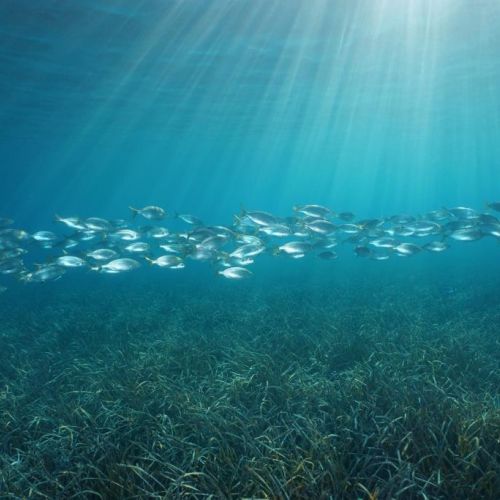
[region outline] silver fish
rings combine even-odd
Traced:
[[[450,234],[450,237],[458,241],[477,241],[483,237],[482,231],[474,227],[458,229]]]
[[[440,252],[444,251],[449,248],[449,245],[442,241],[431,241],[423,246],[424,249],[433,252]]]
[[[128,258],[120,258],[111,261],[96,269],[102,272],[114,274],[117,273],[129,271],[137,268],[141,265],[136,260]]]
[[[151,264],[162,268],[179,269],[186,267],[183,260],[181,257],[174,255],[164,255],[155,259],[151,259],[146,256],[146,260]]]
[[[111,249],[104,248],[102,249],[97,249],[87,253],[87,256],[95,260],[100,261],[104,261],[112,259],[118,256],[117,252]]]
[[[422,248],[412,243],[402,243],[394,247],[394,251],[399,255],[402,256],[409,256],[414,255],[420,252]]]
[[[59,222],[72,229],[78,230],[82,230],[86,229],[86,226],[82,220],[77,217],[67,217],[65,218],[60,216],[56,214],[55,217],[56,222]]]
[[[235,267],[229,267],[217,273],[228,279],[241,279],[248,278],[253,273],[246,268],[234,266]]]
[[[92,217],[85,220],[85,227],[93,231],[99,231],[106,232],[112,230],[112,226],[110,222],[105,219],[96,217]]]
[[[144,242],[135,242],[130,244],[125,247],[125,250],[131,253],[144,253],[149,251],[150,247],[148,243]]]
[[[299,255],[304,256],[304,254],[312,250],[312,246],[310,243],[302,241],[292,241],[284,244],[278,247],[279,251],[291,256],[295,255]]]
[[[58,236],[54,233],[50,231],[39,231],[32,234],[32,237],[35,241],[43,243],[48,242],[54,242],[58,240]]]
[[[277,219],[273,215],[266,212],[260,211],[247,211],[243,210],[241,215],[247,218],[252,222],[257,225],[261,226],[265,226],[274,225],[278,223]]]
[[[165,210],[160,207],[156,206],[147,206],[140,209],[135,208],[130,206],[129,208],[132,212],[132,215],[134,219],[138,214],[145,218],[149,220],[161,220],[165,218],[167,214]]]
[[[76,268],[81,267],[86,265],[86,262],[82,259],[80,257],[68,255],[64,255],[66,256],[61,256],[56,259],[55,263],[59,266],[69,268]]]
[[[295,206],[294,205],[293,210],[303,214],[309,216],[321,218],[328,216],[332,212],[329,208],[319,205],[311,204]]]
[[[189,224],[199,226],[203,225],[203,222],[198,218],[192,215],[188,214],[176,214],[176,216],[175,217],[180,219]]]

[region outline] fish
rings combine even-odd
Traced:
[[[349,222],[355,219],[355,214],[351,212],[342,212],[338,214],[338,218],[344,221]]]
[[[369,242],[369,244],[377,248],[394,248],[398,243],[393,238],[387,237],[381,237],[383,238],[378,238],[373,240]]]
[[[451,238],[460,241],[477,241],[483,237],[483,233],[480,229],[473,227],[465,228],[454,230],[450,235]]]
[[[265,246],[259,242],[260,243],[248,243],[241,246],[237,248],[232,252],[228,255],[232,258],[242,259],[246,258],[253,257],[265,251]]]
[[[155,226],[155,227],[148,228],[147,232],[146,230],[148,236],[155,239],[162,239],[167,237],[170,233],[168,229],[163,227],[159,227]]]
[[[48,243],[57,241],[59,238],[56,234],[50,231],[38,231],[33,234],[32,233],[32,238],[36,241],[42,243]]]
[[[0,228],[3,228],[11,225],[15,222],[12,219],[8,218],[0,217]]]
[[[131,206],[128,206],[132,213],[132,217],[134,218],[138,215],[140,215],[146,219],[151,220],[162,220],[167,216],[167,212],[162,208],[158,206],[154,206],[146,206],[142,208],[138,209]]]
[[[101,231],[106,232],[111,231],[113,227],[111,223],[105,219],[96,217],[93,217],[86,219],[84,223],[86,228],[92,231],[97,231],[97,232]]]
[[[242,210],[241,216],[247,218],[253,223],[259,226],[267,226],[276,225],[278,222],[275,216],[267,212],[259,211],[250,211]]]
[[[77,256],[65,255],[57,258],[55,262],[58,266],[69,268],[73,268],[82,267],[87,265],[86,261],[79,257]]]
[[[278,247],[278,251],[292,256],[295,255],[299,255],[304,256],[308,252],[312,250],[312,246],[309,242],[301,241],[292,241],[284,244]]]
[[[60,279],[65,273],[65,269],[55,264],[50,264],[48,265],[40,266],[35,272],[28,273],[24,276],[24,280],[30,282],[38,282],[40,283],[48,281],[54,281]]]
[[[306,226],[310,231],[321,234],[326,235],[331,234],[336,231],[336,226],[331,222],[327,220],[322,219],[318,219],[310,223],[307,223]]]
[[[96,249],[87,253],[86,256],[98,261],[103,261],[110,260],[118,256],[118,253],[114,250],[107,248],[99,248],[101,249]]]
[[[358,245],[354,250],[355,254],[359,257],[366,257],[370,256],[372,252],[371,249],[366,246],[362,245]]]
[[[287,225],[283,224],[275,224],[267,226],[260,226],[259,231],[270,236],[281,237],[285,237],[291,235],[291,230]]]
[[[455,217],[461,219],[473,219],[478,217],[477,211],[473,209],[468,207],[458,206],[460,207],[456,207],[449,209],[447,211]]]
[[[495,211],[500,212],[500,201],[495,201],[497,202],[490,202],[486,204],[487,207]]]
[[[163,255],[155,259],[152,259],[148,257],[144,257],[151,265],[155,265],[162,268],[179,269],[186,267],[182,258],[176,255]]]
[[[176,213],[174,217],[182,220],[190,225],[201,226],[203,225],[203,222],[198,218],[192,215],[188,214],[180,214]]]
[[[444,251],[449,248],[448,244],[442,241],[432,241],[428,243],[426,243],[423,247],[424,249],[433,252],[440,252]]]
[[[134,259],[128,258],[120,258],[111,261],[101,266],[93,269],[101,272],[113,274],[130,271],[136,269],[140,267],[140,263]]]
[[[228,279],[242,279],[250,277],[253,273],[251,271],[244,267],[233,266],[235,267],[229,267],[223,270],[218,271],[218,274]]]
[[[337,259],[338,256],[336,252],[330,251],[324,251],[320,253],[317,256],[324,260],[333,260]]]
[[[67,227],[77,230],[82,230],[86,229],[87,226],[85,224],[80,218],[76,217],[62,217],[56,214],[55,217],[55,221],[59,223],[61,223]]]
[[[149,243],[143,242],[135,242],[126,246],[125,249],[127,252],[134,253],[144,253],[149,251],[150,247]]]
[[[142,236],[136,231],[131,229],[127,229],[123,228],[111,234],[110,237],[121,240],[126,241],[133,241],[137,240]]]
[[[478,211],[468,207],[443,208],[416,216],[404,214],[354,221],[354,213],[348,212],[336,213],[325,206],[311,205],[294,206],[294,213],[287,217],[279,217],[267,212],[242,210],[231,225],[205,226],[201,220],[188,214],[176,214],[177,218],[190,226],[180,232],[160,225],[141,225],[122,219],[110,220],[99,217],[84,218],[54,216],[60,231],[39,230],[30,234],[24,230],[15,228],[11,219],[0,218],[0,275],[11,275],[26,283],[56,280],[78,268],[88,266],[91,270],[112,274],[129,271],[141,265],[140,261],[123,256],[130,253],[157,267],[180,269],[185,267],[188,260],[207,262],[217,266],[227,279],[240,279],[248,276],[248,269],[261,254],[283,254],[293,259],[301,259],[313,252],[322,260],[335,260],[339,255],[332,249],[340,243],[353,246],[355,255],[376,260],[386,260],[393,256],[411,256],[422,251],[439,253],[448,250],[450,240],[463,241],[476,241],[486,237],[500,239],[500,221],[496,214]],[[140,209],[132,209],[133,215],[152,220],[164,218],[167,214],[161,207],[148,206]],[[37,265],[33,263],[44,249],[51,253],[62,249],[63,255],[48,255],[47,264]],[[488,209],[498,211],[500,201],[487,204]],[[71,234],[65,234],[64,228],[72,230]],[[157,255],[162,250],[165,255]]]
[[[393,248],[396,253],[401,256],[410,256],[414,255],[418,253],[422,250],[421,247],[418,246],[412,243],[406,243],[406,242],[398,245]]]
[[[328,208],[320,205],[312,204],[304,205],[294,206],[293,209],[294,211],[299,212],[305,215],[314,217],[321,218],[328,216],[332,211]]]

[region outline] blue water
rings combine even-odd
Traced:
[[[194,214],[208,224],[231,224],[242,208],[267,211],[282,217],[292,215],[295,204],[320,203],[338,212],[351,211],[360,219],[405,214],[420,216],[434,209],[464,206],[486,212],[486,202],[500,201],[500,4],[495,0],[178,0],[2,0],[0,10],[0,217],[13,218],[16,229],[61,231],[53,215],[130,219],[129,206],[159,205],[170,213],[164,225],[181,232],[182,226],[170,216],[177,212]],[[447,251],[379,262],[355,257],[351,245],[338,245],[338,259],[329,263],[309,255],[298,261],[266,255],[257,258],[249,280],[235,282],[221,278],[209,263],[192,262],[178,272],[142,266],[137,272],[116,276],[78,270],[50,283],[19,283],[11,276],[1,276],[0,284],[9,287],[0,297],[5,332],[29,332],[38,339],[49,325],[60,324],[85,340],[87,319],[95,316],[106,333],[136,322],[144,310],[144,334],[159,342],[166,317],[176,310],[186,324],[202,317],[245,338],[255,325],[264,339],[267,325],[293,325],[310,336],[348,324],[365,326],[371,310],[381,336],[405,323],[422,324],[421,332],[451,332],[462,318],[467,325],[456,329],[491,341],[499,325],[500,295],[499,238],[487,237],[475,242],[453,242]],[[206,486],[201,491],[218,495],[314,497],[313,490],[229,489],[223,494]],[[21,439],[1,450],[9,463],[30,447]],[[493,373],[500,372],[498,344],[488,349]],[[452,488],[434,491],[436,498],[457,493]],[[103,496],[123,495],[100,486]],[[35,254],[34,263],[44,263],[45,253]],[[232,324],[240,316],[248,319],[248,325]],[[316,316],[331,318],[327,328]],[[489,389],[491,398],[498,398],[498,389]],[[70,425],[62,416],[55,426]],[[43,347],[43,361],[53,347]],[[0,372],[3,385],[11,376]],[[397,492],[380,489],[388,498]],[[28,495],[21,485],[15,494]],[[58,490],[40,490],[51,496]],[[338,432],[327,427],[320,432]]]

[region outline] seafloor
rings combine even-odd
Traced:
[[[8,498],[358,498],[497,498],[500,491],[500,301],[497,281],[484,279],[477,285],[443,287],[432,283],[375,282],[360,279],[356,282],[301,286],[280,282],[267,286],[219,283],[207,287],[121,280],[108,285],[52,284],[10,291],[0,300],[0,498]]]

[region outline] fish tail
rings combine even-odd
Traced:
[[[154,261],[155,260],[145,255],[144,258],[148,263],[149,265],[153,265]]]
[[[135,208],[131,206],[129,206],[130,211],[131,209],[132,215],[132,219],[136,219],[135,218],[140,212],[140,210]]]

